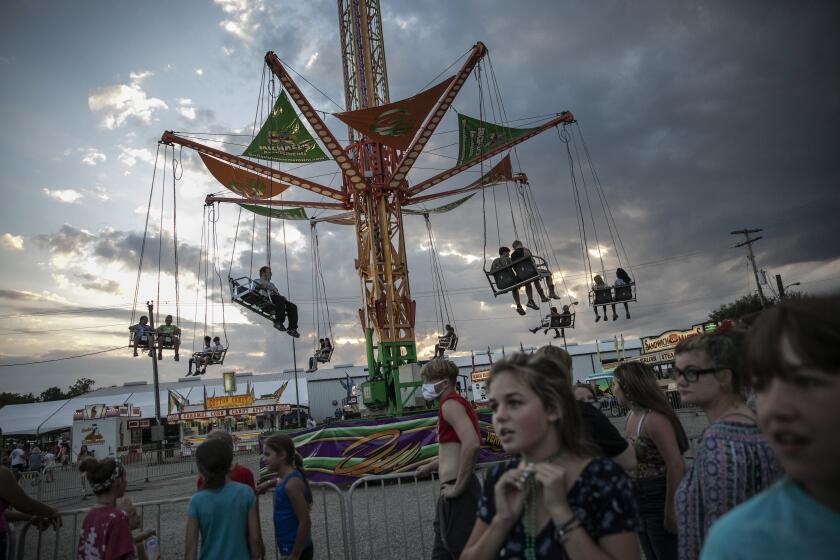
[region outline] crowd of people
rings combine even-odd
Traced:
[[[647,365],[627,361],[615,369],[613,391],[629,411],[623,436],[591,402],[592,391],[572,384],[571,357],[559,347],[545,346],[532,355],[517,354],[493,364],[487,385],[494,430],[512,460],[491,467],[482,484],[475,472],[481,437],[475,408],[457,392],[458,367],[439,357],[421,368],[423,397],[438,403],[438,456],[419,467],[418,477],[437,470],[441,486],[434,524],[433,558],[616,559],[679,560],[729,560],[800,557],[817,560],[835,558],[840,547],[840,455],[833,436],[840,427],[840,374],[833,355],[840,344],[840,297],[785,302],[766,310],[747,328],[736,327],[687,339],[677,347],[673,375],[683,400],[701,408],[709,422],[693,446],[693,461],[685,461],[690,440]],[[314,557],[310,515],[312,496],[301,458],[288,435],[275,435],[264,441],[263,460],[273,477],[256,485],[251,471],[233,463],[233,443],[228,434],[214,431],[195,453],[201,479],[186,511],[185,558],[264,558],[265,546],[259,523],[259,494],[274,491],[274,541],[282,558],[307,559]],[[88,458],[79,464],[98,499],[81,526],[77,558],[142,558],[156,537],[131,520],[131,507],[124,502],[125,471],[117,460]],[[39,515],[57,524],[56,511],[25,496],[7,468],[0,469],[0,512],[11,505],[22,515]]]

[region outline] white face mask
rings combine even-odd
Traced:
[[[437,399],[442,391],[436,390],[436,386],[442,382],[440,381],[434,383],[424,383],[421,387],[421,391],[422,395],[425,400],[433,400]]]

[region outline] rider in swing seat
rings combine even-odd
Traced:
[[[545,277],[546,285],[549,291],[547,297],[540,283],[540,279],[538,276],[532,283],[541,298],[541,302],[548,302],[549,298],[554,299],[559,299],[559,296],[556,294],[551,273]],[[532,252],[521,243],[518,239],[512,242],[513,251],[511,258],[512,262],[523,258],[533,256]],[[531,284],[526,285],[526,291],[529,295],[529,300],[532,293],[530,289]]]
[[[298,309],[296,305],[280,294],[276,286],[271,282],[272,272],[270,266],[262,266],[259,271],[260,277],[254,281],[254,285],[263,295],[269,299],[275,308],[275,313],[274,326],[279,330],[284,331],[291,336],[297,339],[300,335],[297,330],[298,324]],[[288,315],[288,327],[284,326],[284,321]]]
[[[187,376],[193,375],[192,369],[195,364],[196,370],[194,375],[200,375],[206,372],[206,366],[212,355],[211,340],[212,342],[211,336],[204,336],[204,347],[202,351],[194,354],[190,359],[188,363],[188,372]]]
[[[616,280],[614,284],[615,292],[614,300],[618,301],[622,299],[630,299],[632,295],[631,287],[632,281],[627,272],[622,268],[617,268],[616,273]],[[623,302],[627,319],[631,318],[628,305],[626,301]],[[618,315],[616,311],[616,304],[612,303],[613,319],[614,321],[618,319]]]
[[[456,335],[454,328],[450,325],[448,323],[445,327],[445,334],[441,337],[439,337],[439,342],[435,346],[435,358],[440,358],[444,357],[444,353],[446,349],[448,349]]]
[[[172,315],[167,315],[165,319],[165,323],[157,328],[157,333],[163,337],[171,338],[174,351],[174,360],[179,362],[179,353],[181,329],[176,325],[173,324],[173,319]],[[162,360],[162,354],[163,344],[158,344],[158,360]]]
[[[490,272],[495,277],[497,288],[500,290],[506,289],[517,282],[515,273],[511,267],[512,261],[509,248],[504,246],[499,248],[499,257],[492,261]],[[510,291],[516,304],[516,310],[521,315],[525,315],[526,312],[521,303],[519,289],[517,288]],[[536,309],[540,308],[533,301],[529,284],[526,288],[528,295],[528,306]]]
[[[133,356],[138,357],[138,350],[137,352],[138,345],[142,347],[148,346],[148,342],[152,332],[148,317],[144,315],[140,317],[138,324],[130,327],[129,329],[132,333],[132,338]],[[143,338],[146,338],[146,345],[143,344]],[[148,355],[152,356],[152,351],[150,350]]]
[[[596,274],[593,278],[593,292],[595,297],[593,306],[595,311],[596,318],[596,322],[600,321],[601,317],[598,313],[598,305],[602,305],[604,318],[605,321],[609,320],[607,313],[607,308],[606,304],[612,300],[611,289],[599,274]]]
[[[560,331],[565,327],[571,326],[572,322],[572,315],[567,304],[562,307],[562,313],[557,311],[557,307],[551,307],[549,316],[548,314],[543,323],[539,326],[529,330],[534,334],[542,328],[545,335],[550,330],[554,329],[555,333],[554,338],[559,338],[562,336]]]

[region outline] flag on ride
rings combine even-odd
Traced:
[[[430,209],[419,209],[403,208],[403,214],[420,215],[438,213],[444,213],[456,209],[473,197],[476,193],[473,193],[452,202]]]
[[[271,218],[294,220],[309,220],[304,208],[297,207],[293,208],[274,208],[258,205],[238,204],[243,208],[259,215]]]
[[[232,165],[213,157],[200,153],[199,155],[210,173],[224,186],[238,195],[248,198],[270,198],[286,190],[289,186],[272,179]]]
[[[281,385],[272,395],[276,402],[280,402],[279,401],[283,393],[287,387],[289,382],[288,381],[284,381]]]
[[[526,129],[506,127],[459,114],[459,152],[457,166],[490,152],[496,148],[530,132],[535,129]]]
[[[305,163],[321,161],[325,161],[329,159],[318,145],[297,115],[288,99],[286,92],[282,90],[269,116],[258,133],[242,155],[274,161],[294,163]]]
[[[335,114],[335,116],[370,139],[400,150],[405,150],[411,143],[420,127],[436,103],[453,80],[454,75],[435,86],[409,98],[384,105]]]

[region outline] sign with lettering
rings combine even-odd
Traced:
[[[673,362],[675,358],[675,354],[673,350],[668,350],[651,354],[644,354],[640,356],[636,356],[628,359],[628,361],[636,361],[650,365]]]
[[[247,406],[253,402],[253,397],[249,394],[237,395],[214,397],[207,397],[206,408],[210,409],[236,407]]]
[[[227,408],[178,413],[167,415],[167,423],[176,423],[180,421],[201,419],[220,418],[231,416],[253,415],[274,412],[290,412],[291,406],[287,404],[277,404],[273,405],[268,405],[248,407]]]
[[[675,348],[679,343],[686,339],[703,334],[704,330],[703,324],[697,324],[686,330],[677,330],[667,331],[657,336],[645,337],[641,337],[642,349],[643,353],[647,354]]]
[[[481,371],[475,371],[471,373],[471,382],[477,382],[486,381],[489,377],[489,370],[485,370]]]

